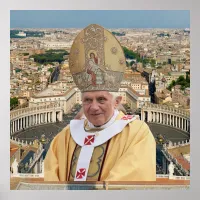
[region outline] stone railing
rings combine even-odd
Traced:
[[[33,174],[29,173],[16,173],[18,174],[13,174],[9,175],[11,176],[12,179],[12,177],[23,178],[44,178],[44,173]]]
[[[156,178],[168,178],[170,176],[167,174],[156,174]]]
[[[173,176],[175,175],[169,176],[169,174],[156,174],[156,178],[168,178],[174,180],[190,180],[190,176]]]
[[[190,176],[170,176],[169,179],[178,180],[190,180]]]
[[[171,149],[178,148],[178,147],[190,145],[190,140],[188,141],[187,139],[186,141],[182,141],[182,142],[179,141],[178,143],[174,142],[174,143],[170,141],[169,144],[165,144],[162,146],[166,149]]]
[[[21,140],[18,138],[11,137],[10,140],[13,144],[20,145],[23,147],[30,145],[34,144],[31,142],[28,143],[28,141]]]

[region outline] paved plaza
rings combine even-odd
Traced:
[[[148,123],[149,126],[155,138],[158,134],[159,134],[163,135],[166,139],[176,143],[180,141],[187,140],[190,138],[188,133],[187,133],[183,131],[172,127],[159,124],[152,123]]]
[[[50,124],[45,124],[34,127],[29,128],[19,132],[14,135],[14,137],[20,138],[22,140],[26,140],[29,142],[34,140],[35,139],[40,139],[43,134],[45,134],[45,137],[49,139],[50,142],[64,127],[66,127],[68,123],[69,125],[70,120],[73,119],[77,112],[78,111],[74,111],[76,112],[66,115],[63,116],[63,122],[52,123]],[[158,124],[148,123],[150,124],[148,124],[155,138],[157,136],[155,135],[161,134],[167,138],[165,139],[167,139],[173,142],[183,141],[184,140],[189,139],[189,135],[186,133],[182,131],[171,127]]]

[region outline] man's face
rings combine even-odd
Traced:
[[[113,97],[109,92],[105,91],[95,91],[93,92],[85,92],[82,94],[83,110],[86,117],[94,126],[100,126],[104,124],[109,121],[109,119],[113,116],[114,110],[119,103],[121,99],[119,101],[118,99],[114,100],[113,101]]]

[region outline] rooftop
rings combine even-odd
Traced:
[[[184,155],[188,155],[186,156],[190,155],[190,145],[188,145],[190,144],[186,145],[170,149],[168,149],[168,151],[175,159],[176,157],[177,162],[186,170],[190,170],[190,163],[185,157],[184,159]]]
[[[15,144],[11,143],[10,144],[10,157],[12,157],[19,148],[19,146]]]

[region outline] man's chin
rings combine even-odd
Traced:
[[[95,127],[99,127],[103,125],[103,123],[92,123]]]
[[[91,121],[92,124],[97,127],[102,126],[104,123],[105,122],[99,121]]]

